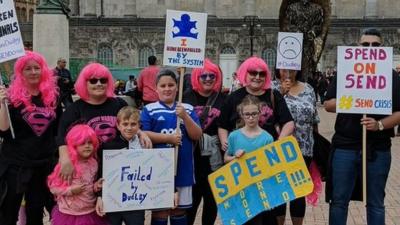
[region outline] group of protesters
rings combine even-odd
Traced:
[[[143,94],[143,107],[141,111],[130,106],[115,95],[115,88],[112,75],[107,67],[98,63],[90,63],[82,69],[73,87],[80,99],[74,102],[63,98],[62,89],[56,87],[60,80],[48,66],[45,59],[38,53],[29,51],[17,60],[14,67],[14,77],[9,87],[0,86],[0,135],[3,139],[0,155],[0,225],[16,225],[21,202],[25,200],[26,225],[43,225],[43,214],[45,207],[50,213],[51,223],[55,225],[82,225],[109,224],[144,225],[144,210],[104,213],[101,193],[103,180],[101,172],[102,164],[102,150],[107,149],[161,148],[180,146],[175,183],[174,208],[152,210],[151,225],[167,225],[169,220],[172,225],[194,224],[200,203],[203,199],[202,224],[215,224],[218,210],[206,177],[226,163],[281,138],[292,135],[297,139],[306,164],[309,168],[313,160],[314,134],[318,132],[319,120],[316,103],[316,97],[313,87],[301,80],[301,71],[282,69],[275,71],[277,79],[272,81],[271,72],[264,60],[255,56],[246,59],[235,72],[241,87],[228,94],[221,92],[223,76],[220,68],[209,59],[204,59],[204,67],[193,69],[189,78],[191,87],[184,92],[182,102],[177,102],[176,98],[179,88],[177,74],[172,69],[160,69],[154,64],[155,57],[148,58],[151,65],[142,72],[137,81],[137,87]],[[391,161],[390,150],[394,128],[400,121],[399,102],[399,77],[393,72],[393,114],[388,116],[378,115],[369,115],[365,118],[354,114],[338,114],[332,144],[328,178],[329,225],[346,225],[349,202],[352,198],[359,175],[361,158],[361,131],[363,125],[368,129],[367,206],[366,204],[368,225],[385,224],[384,195]],[[284,204],[271,210],[263,212],[245,224],[284,224],[288,205]],[[294,225],[303,224],[306,208],[306,199],[302,197],[289,202],[291,220]],[[324,106],[328,112],[336,112],[336,77],[327,89]],[[369,43],[383,43],[378,30],[367,28],[359,39],[364,47]],[[177,119],[181,119],[180,132],[176,132]],[[70,85],[70,79],[61,79],[62,83]]]

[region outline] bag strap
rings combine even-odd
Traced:
[[[271,95],[270,95],[272,107],[273,112],[275,109],[275,98],[272,87],[270,90],[271,90]]]

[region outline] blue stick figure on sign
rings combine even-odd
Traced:
[[[181,19],[180,21],[173,19],[174,24],[173,27],[177,27],[179,30],[180,31],[176,33],[172,32],[173,36],[173,38],[178,37],[187,37],[197,39],[198,33],[191,33],[191,30],[192,28],[197,29],[196,26],[197,21],[190,21],[191,17],[187,14],[183,14],[181,15]]]

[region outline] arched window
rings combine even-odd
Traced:
[[[26,8],[22,8],[20,14],[21,12],[20,17],[20,22],[26,22],[27,20],[27,12]]]
[[[230,46],[228,46],[224,47],[221,51],[221,54],[236,54],[236,52],[234,48]]]
[[[34,11],[35,10],[31,9],[29,11],[29,18],[28,22],[33,22],[33,17]]]
[[[97,58],[99,62],[109,67],[111,67],[113,64],[113,51],[111,47],[109,45],[105,44],[100,44],[98,50]]]
[[[263,50],[261,55],[262,59],[266,62],[272,73],[274,72],[276,64],[276,53],[274,49],[267,49],[267,48]]]
[[[155,55],[153,49],[148,46],[143,46],[139,51],[139,67],[146,67],[148,64],[148,57],[154,55]]]

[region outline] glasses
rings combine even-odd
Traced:
[[[200,79],[204,81],[208,79],[207,78],[210,80],[214,80],[216,77],[216,75],[211,73],[209,74],[202,74],[200,75]]]
[[[248,72],[250,76],[255,77],[258,75],[261,79],[262,78],[266,77],[267,74],[266,71],[246,71]]]
[[[381,46],[381,43],[377,42],[363,42],[362,41],[361,46],[367,47],[372,46],[373,47],[377,47]]]
[[[259,114],[259,112],[244,112],[246,113],[242,113],[242,116],[247,119],[252,118],[254,118],[258,116]]]
[[[98,83],[100,81],[101,84],[105,84],[109,81],[108,80],[107,78],[92,78],[88,80],[90,84],[94,85]]]

